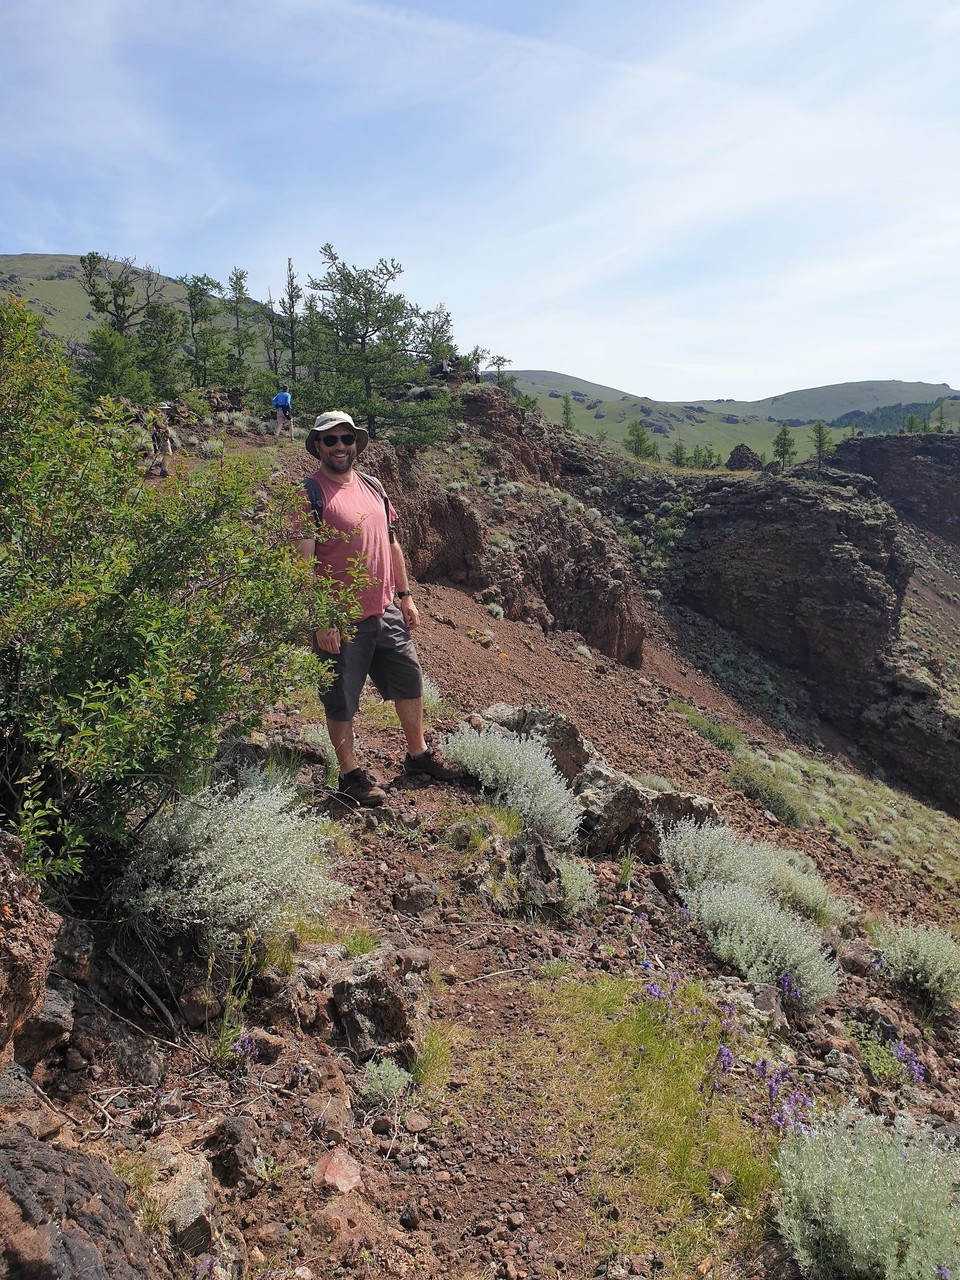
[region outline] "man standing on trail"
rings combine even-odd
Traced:
[[[272,399],[272,405],[275,411],[275,420],[274,437],[275,443],[279,443],[284,423],[289,423],[290,440],[293,441],[293,430],[292,399],[287,386],[283,385],[280,390]]]
[[[386,795],[375,776],[357,765],[352,724],[368,674],[384,699],[394,701],[408,749],[403,765],[405,773],[449,781],[459,773],[426,743],[424,735],[422,670],[410,634],[419,621],[402,549],[394,533],[396,514],[380,482],[355,468],[358,455],[368,446],[369,433],[345,412],[331,411],[317,417],[305,440],[306,449],[321,464],[305,482],[308,516],[314,528],[298,541],[300,556],[315,563],[315,572],[348,587],[352,579],[351,566],[360,559],[368,581],[360,593],[360,622],[346,634],[336,627],[318,629],[313,636],[316,653],[332,658],[336,679],[323,695],[327,728],[339,763],[339,793],[364,806],[381,805]]]

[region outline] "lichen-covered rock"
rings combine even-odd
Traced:
[[[76,1151],[64,1151],[25,1135],[23,1130],[11,1129],[0,1135],[0,1275],[13,1280],[155,1280],[170,1280],[171,1270],[141,1230],[126,1202],[125,1186],[103,1161]]]
[[[482,720],[500,726],[519,736],[540,738],[548,748],[560,773],[569,784],[594,754],[594,749],[582,736],[569,718],[546,707],[520,706],[516,707],[505,704],[495,704],[485,709]]]
[[[430,954],[418,948],[398,949],[385,945],[356,961],[351,971],[334,982],[332,992],[335,1009],[350,1051],[361,1062],[378,1053],[409,1059],[413,1055],[418,1025],[423,1015],[424,979],[429,969]]]
[[[628,775],[595,758],[586,764],[573,780],[573,789],[582,810],[579,846],[584,855],[595,860],[614,859],[629,855],[648,861],[659,861],[660,831],[687,817],[701,823],[720,821],[719,811],[711,800],[691,793],[654,791],[643,787]]]

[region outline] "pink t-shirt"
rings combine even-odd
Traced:
[[[360,592],[361,618],[381,615],[392,602],[395,594],[395,582],[384,502],[380,494],[355,472],[347,484],[337,484],[318,470],[311,476],[320,486],[323,496],[323,521],[317,533],[315,551],[317,573],[345,584],[350,582],[348,564],[356,557],[360,556],[372,584]],[[390,522],[396,521],[396,512],[390,504]],[[331,527],[331,536],[324,540],[325,526]]]

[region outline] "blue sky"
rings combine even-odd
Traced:
[[[8,0],[0,19],[5,74],[0,85],[0,253],[97,251],[133,257],[170,275],[248,270],[253,294],[279,293],[289,256],[303,283],[322,268],[318,248],[328,240],[348,262],[370,266],[382,255],[403,263],[402,288],[416,302],[449,306],[461,347],[483,344],[523,367],[553,369],[660,399],[755,398],[807,386],[871,378],[960,382],[960,0],[673,0],[477,0],[472,1],[240,0]]]

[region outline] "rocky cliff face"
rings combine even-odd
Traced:
[[[960,436],[941,434],[861,436],[842,441],[830,458],[831,467],[868,476],[873,479],[879,492],[904,519],[932,530],[960,546]]]
[[[401,452],[381,443],[370,448],[369,463],[386,485],[398,510],[400,538],[416,578],[469,586],[511,618],[536,622],[546,629],[560,628],[579,631],[594,648],[632,667],[640,664],[644,633],[628,559],[607,518],[553,487],[560,471],[548,428],[538,416],[532,418],[495,388],[483,387],[466,403],[469,431],[451,447],[458,452],[455,475],[470,474],[470,482],[446,478],[434,463],[426,468],[418,454]]]
[[[884,502],[858,488],[799,482],[788,478],[764,477],[747,483],[723,478],[706,480],[673,555],[676,600],[726,626],[776,660],[815,680],[826,705],[861,688],[877,675],[894,636],[911,567],[895,514]]]

